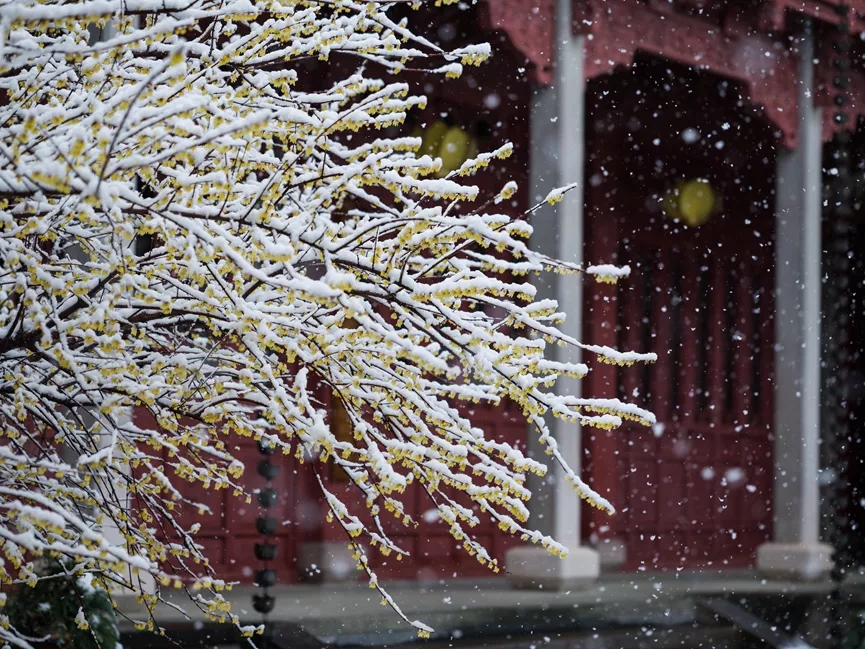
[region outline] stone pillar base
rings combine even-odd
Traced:
[[[357,576],[356,563],[346,542],[323,541],[321,542],[310,542],[301,544],[298,559],[298,567],[301,578],[307,581],[329,583],[351,581]]]
[[[609,538],[607,539],[601,539],[597,542],[596,549],[600,556],[600,566],[602,572],[613,572],[619,569],[626,562],[627,550],[625,542],[616,538]]]
[[[770,542],[762,545],[758,548],[757,561],[757,568],[759,572],[770,578],[809,581],[819,580],[826,577],[832,568],[832,549],[829,545],[820,543],[812,544],[778,543]]]
[[[600,573],[600,558],[598,552],[590,548],[584,547],[572,548],[565,559],[550,554],[545,548],[537,546],[518,546],[507,551],[505,561],[510,583],[515,588],[562,590],[588,587],[596,581]]]

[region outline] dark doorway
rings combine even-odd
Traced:
[[[654,366],[592,371],[590,393],[596,396],[620,396],[651,408],[659,422],[652,430],[635,424],[615,433],[611,444],[588,431],[588,464],[595,484],[606,473],[616,476],[609,487],[619,512],[612,520],[589,516],[589,534],[623,541],[626,549],[625,569],[642,570],[709,567],[722,568],[753,566],[757,546],[770,538],[772,490],[774,215],[775,140],[771,128],[741,100],[738,88],[728,80],[663,61],[640,57],[632,68],[589,83],[587,171],[587,260],[630,265],[632,275],[615,289],[593,284],[587,292],[588,342],[659,354]],[[713,208],[700,223],[671,206],[689,182],[711,190]]]

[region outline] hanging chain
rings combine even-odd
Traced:
[[[837,128],[833,161],[836,173],[831,191],[830,209],[824,211],[824,218],[830,221],[824,231],[828,236],[828,278],[825,317],[828,363],[825,381],[825,411],[823,433],[828,467],[834,474],[829,493],[828,539],[833,547],[832,589],[830,595],[830,641],[833,649],[844,647],[848,631],[846,605],[843,584],[849,565],[848,547],[849,519],[848,468],[850,443],[849,428],[850,333],[852,302],[850,295],[851,262],[850,255],[850,232],[852,215],[853,187],[850,157],[851,134],[847,126],[850,77],[850,7],[842,1],[835,9],[839,18],[834,41],[833,79],[835,111],[832,118]]]
[[[259,475],[265,479],[265,488],[261,489],[257,496],[258,503],[264,514],[256,518],[256,526],[258,533],[265,537],[262,543],[254,544],[255,557],[265,566],[255,572],[255,584],[261,588],[263,592],[253,595],[253,606],[256,611],[262,614],[265,625],[265,638],[258,646],[269,646],[271,626],[267,624],[267,616],[275,607],[275,598],[270,594],[268,589],[276,584],[277,574],[270,564],[278,555],[278,545],[270,539],[277,533],[278,523],[276,518],[266,514],[267,510],[277,504],[279,495],[270,482],[278,475],[280,467],[273,464],[270,458],[277,448],[260,440],[257,445],[262,457],[257,467]]]

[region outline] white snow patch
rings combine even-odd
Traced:
[[[423,513],[423,520],[428,523],[434,523],[440,520],[441,516],[439,510],[434,508],[428,510]]]

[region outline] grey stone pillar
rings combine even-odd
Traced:
[[[571,34],[570,0],[558,0],[556,20],[556,72],[553,87],[540,89],[534,95],[531,110],[530,194],[534,203],[542,200],[551,189],[573,183],[581,184],[566,194],[562,202],[554,208],[545,206],[532,217],[533,232],[532,245],[535,249],[571,262],[583,262],[583,228],[585,122],[584,39]],[[532,526],[553,537],[569,549],[566,559],[555,557],[539,546],[523,546],[510,550],[505,560],[512,584],[521,587],[569,588],[594,582],[600,571],[598,552],[581,546],[581,505],[578,497],[557,468],[542,480],[530,482],[534,497],[529,504]],[[554,297],[567,317],[563,332],[578,339],[582,337],[583,292],[580,278],[555,276],[546,278],[550,283],[540,288],[543,297]],[[549,423],[562,453],[574,470],[580,470],[582,448],[580,430],[577,424],[551,419]],[[579,395],[580,385],[576,379],[559,379],[555,389],[565,393]],[[580,359],[579,349],[556,349],[559,359],[577,363]],[[528,448],[536,457],[543,458],[543,450],[530,431]]]
[[[799,90],[799,141],[797,151],[781,151],[778,156],[776,199],[775,427],[773,504],[774,510],[774,539],[758,549],[757,569],[768,575],[785,578],[816,579],[826,575],[831,567],[831,547],[819,542],[819,492],[818,488],[820,407],[821,232],[821,159],[820,110],[814,107],[813,42],[810,32],[800,39]]]

